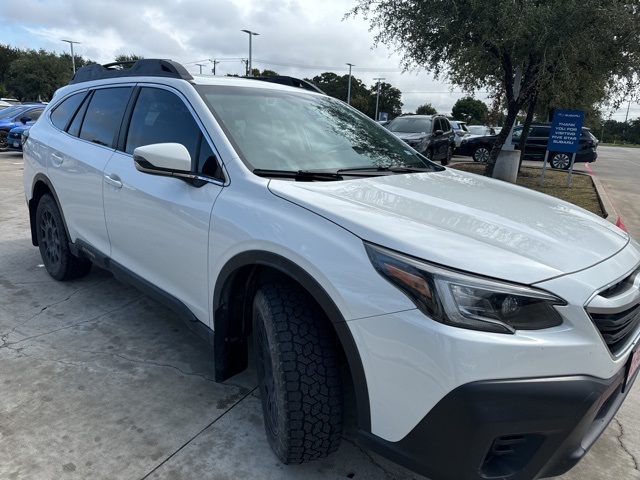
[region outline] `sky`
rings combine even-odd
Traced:
[[[356,5],[355,0],[23,0],[17,8],[2,8],[10,0],[0,0],[0,43],[23,49],[41,49],[58,53],[70,53],[70,45],[62,39],[74,41],[74,53],[102,64],[111,62],[120,54],[134,54],[149,58],[167,58],[180,62],[192,73],[212,74],[213,60],[220,62],[216,64],[216,75],[244,74],[243,60],[249,57],[249,35],[241,30],[249,30],[260,34],[252,37],[252,68],[275,70],[280,74],[309,79],[328,70],[340,75],[348,74],[348,63],[354,64],[351,74],[371,87],[379,78],[402,91],[403,112],[414,112],[418,106],[429,102],[439,113],[449,114],[456,100],[470,94],[446,83],[446,79],[436,79],[423,68],[416,67],[409,71],[403,71],[400,55],[390,46],[383,45],[373,48],[375,32],[370,32],[368,22],[362,16],[345,18],[345,14]],[[614,120],[625,121],[628,105],[615,112],[607,112]],[[628,115],[630,119],[640,117],[640,106],[631,102]],[[484,91],[479,91],[473,97],[491,104]],[[2,18],[9,10],[11,19]]]

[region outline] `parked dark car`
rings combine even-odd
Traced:
[[[531,125],[529,134],[526,141],[526,146],[523,158],[527,160],[544,160],[548,142],[551,123],[536,123]],[[470,156],[477,162],[486,162],[495,142],[497,135],[469,137],[464,138],[458,153],[462,155]],[[575,162],[594,162],[597,158],[597,150],[598,141],[588,128],[583,126],[576,155]],[[548,162],[552,168],[563,169],[569,169],[572,153],[555,152],[549,151]],[[517,149],[522,131],[522,126],[516,126],[513,131],[512,142]]]
[[[440,160],[443,166],[449,164],[455,147],[453,130],[449,121],[446,117],[438,115],[408,115],[398,117],[393,120],[387,125],[387,129],[404,141],[417,151],[423,154],[431,160],[437,161]]]
[[[0,110],[0,151],[5,150],[9,147],[8,140],[8,132],[15,127],[31,122],[32,125],[40,116],[44,110],[45,105],[41,104],[29,104],[27,105],[16,105]]]

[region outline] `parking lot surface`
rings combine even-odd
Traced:
[[[338,452],[324,460],[299,466],[283,466],[268,448],[263,428],[260,404],[253,367],[222,385],[213,382],[213,348],[190,331],[172,312],[98,268],[81,281],[55,282],[43,268],[38,249],[31,245],[27,211],[22,186],[22,155],[4,152],[0,158],[0,479],[376,479],[399,479],[422,478],[359,446],[355,439],[355,412],[349,407],[345,436]],[[566,480],[640,479],[640,386],[636,386],[616,418],[585,459],[571,472],[559,478]]]

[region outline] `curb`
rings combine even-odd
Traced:
[[[593,182],[596,189],[596,192],[605,216],[604,218],[626,232],[628,232],[620,216],[607,193],[606,190],[596,175],[590,168],[588,163],[585,163],[586,170]]]

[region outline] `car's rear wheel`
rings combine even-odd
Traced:
[[[338,448],[341,440],[343,416],[342,388],[336,340],[325,316],[317,305],[300,286],[286,279],[264,284],[256,293],[253,305],[253,333],[259,385],[266,433],[270,445],[277,457],[285,464],[296,464],[324,457]]]
[[[476,162],[482,162],[486,163],[488,161],[490,154],[491,150],[485,145],[481,145],[477,147],[476,147],[472,155],[473,160]]]
[[[2,132],[0,132],[0,151],[4,151],[8,149],[8,137],[6,133]]]
[[[91,271],[92,263],[88,260],[79,258],[73,255],[69,246],[69,242],[62,217],[55,201],[50,194],[45,194],[40,198],[36,212],[36,233],[39,248],[44,265],[49,274],[56,280],[69,280],[83,277]]]
[[[571,157],[566,153],[560,152],[562,153],[554,153],[551,158],[549,162],[552,168],[559,169],[563,169],[567,170],[569,168],[571,161]]]

